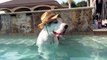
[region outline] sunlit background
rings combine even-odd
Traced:
[[[11,0],[0,0],[0,3],[7,2],[7,1],[11,1]],[[57,0],[59,3],[66,2],[67,0]],[[74,0],[76,3],[81,1],[84,1],[84,0]],[[85,0],[85,1],[87,1]]]
[[[61,4],[63,2],[67,2],[67,0],[56,0]],[[12,1],[10,0],[0,0],[0,3],[5,3],[3,2]],[[87,1],[85,0],[74,0],[76,4],[77,3],[81,1]],[[5,13],[4,11],[0,11],[0,14]]]
[[[66,2],[68,0],[57,0],[59,3]],[[75,1],[76,3],[82,1],[87,1],[85,0],[72,0]]]
[[[12,1],[10,0],[0,0],[0,3],[5,3],[3,2]]]

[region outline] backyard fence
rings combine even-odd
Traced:
[[[39,28],[38,30],[37,26],[40,22],[40,17],[42,13],[46,11],[47,10],[41,10],[41,11],[25,12],[8,13],[4,14],[0,14],[0,33],[36,33],[38,34],[39,32]],[[59,13],[63,19],[69,26],[68,32],[73,32],[77,31],[75,32],[87,31],[91,31],[92,29],[92,8],[90,7],[81,7],[83,8],[79,8],[63,9],[55,9],[51,11],[54,11],[55,13]]]

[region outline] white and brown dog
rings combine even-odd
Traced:
[[[51,11],[48,11],[44,13],[43,14],[41,17],[42,24],[41,22],[38,26],[41,30],[41,31],[37,39],[37,43],[36,44],[38,47],[38,52],[41,57],[47,60],[56,60],[55,57],[55,50],[56,50],[59,43],[58,39],[62,36],[63,36],[65,32],[68,27],[69,26],[65,23],[64,23],[62,19],[59,15],[60,14],[55,14],[55,13]]]

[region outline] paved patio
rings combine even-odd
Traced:
[[[107,28],[103,28],[101,29],[93,29],[93,31],[107,31]]]

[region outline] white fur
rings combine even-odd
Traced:
[[[45,59],[52,60],[50,59],[55,60],[56,60],[55,57],[55,50],[56,50],[59,43],[58,39],[55,35],[54,37],[53,31],[58,32],[56,33],[60,33],[64,31],[65,30],[64,27],[66,24],[67,23],[63,23],[61,18],[59,18],[57,19],[58,23],[54,23],[48,24],[42,29],[37,39],[37,44],[36,44],[38,47],[38,51],[40,55],[41,56]]]

